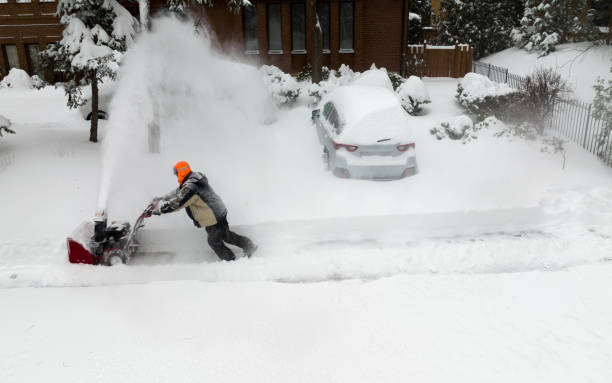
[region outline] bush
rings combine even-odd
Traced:
[[[263,80],[273,100],[280,106],[290,106],[296,101],[300,93],[297,81],[290,75],[283,72],[278,67],[265,65],[260,68],[263,75]]]
[[[423,104],[426,104],[431,102],[429,94],[422,80],[416,76],[411,76],[397,88],[396,92],[400,98],[400,102],[404,108],[409,114],[414,115],[418,114],[421,110]]]
[[[522,96],[520,91],[513,89],[506,84],[502,84],[491,81],[485,76],[474,73],[467,73],[464,78],[460,80],[457,90],[457,98],[460,104],[470,113],[476,116],[477,121],[481,121],[490,116],[494,116],[501,120],[508,121],[512,121],[519,117],[519,108],[522,103]]]
[[[397,90],[398,87],[406,81],[407,80],[398,74],[399,73],[393,72],[387,72],[388,76],[392,84],[394,90]]]
[[[306,81],[310,81],[312,78],[312,67],[310,64],[306,64],[295,76],[297,81],[301,82]],[[330,74],[330,69],[327,67],[323,66],[322,69],[322,80],[326,82],[329,78]]]
[[[558,72],[551,68],[539,68],[527,76],[525,84],[521,92],[521,114],[524,120],[532,123],[536,126],[538,133],[542,134],[545,120],[550,116],[553,110],[555,100],[567,95],[570,91],[567,81]]]
[[[431,129],[430,133],[440,140],[447,138],[454,140],[462,140],[466,142],[476,138],[474,131],[474,126],[471,119],[465,115],[457,116],[452,122],[443,122]]]

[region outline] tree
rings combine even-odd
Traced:
[[[450,0],[441,0],[442,14],[438,23],[438,34],[437,43],[448,45],[460,43],[471,43],[474,48],[474,55],[476,59],[486,56],[506,48],[510,45],[509,34],[513,26],[512,15],[512,7],[508,7],[505,1],[487,0],[462,1]]]
[[[131,42],[137,26],[136,22],[126,9],[115,0],[61,0],[58,4],[57,11],[61,18],[61,22],[65,27],[60,41],[49,45],[47,49],[41,53],[43,66],[61,74],[67,81],[64,85],[64,89],[68,97],[68,107],[73,108],[83,104],[82,86],[91,85],[92,109],[90,135],[89,140],[97,143],[98,113],[98,83],[115,77],[119,61]]]
[[[513,29],[511,35],[514,44],[529,51],[534,50],[541,51],[543,56],[553,51],[556,45],[570,41],[592,41],[598,39],[598,32],[593,22],[597,13],[590,5],[589,0],[526,0],[524,14],[520,22],[520,26]]]
[[[316,0],[306,0],[306,13],[307,27],[310,37],[310,48],[309,46],[312,72],[312,84],[318,84],[322,79],[322,50],[323,46],[322,35],[322,28],[320,24],[316,10],[317,8],[317,4]]]

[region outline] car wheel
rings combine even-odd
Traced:
[[[327,148],[328,147],[324,147],[322,155],[323,163],[324,161],[325,170],[328,171],[331,169],[331,161],[329,152]]]

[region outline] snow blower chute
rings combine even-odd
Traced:
[[[97,214],[92,221],[82,223],[73,234],[72,237],[67,238],[68,256],[70,263],[76,263],[111,266],[121,263],[128,264],[132,256],[138,249],[139,244],[136,239],[137,234],[140,228],[144,227],[144,219],[150,217],[153,211],[156,207],[156,203],[150,203],[138,218],[132,228],[129,222],[114,222],[107,226],[107,217],[104,212]]]

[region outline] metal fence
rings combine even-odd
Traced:
[[[565,99],[557,99],[554,104],[546,126],[550,129],[559,132],[569,139],[580,145],[585,149],[599,157],[607,166],[612,166],[612,120],[607,121],[595,118],[592,113],[592,104],[585,103],[577,100]],[[472,72],[484,75],[493,81],[507,84],[516,89],[524,89],[526,82],[526,77],[509,73],[508,69],[489,64],[474,62],[472,68]]]

